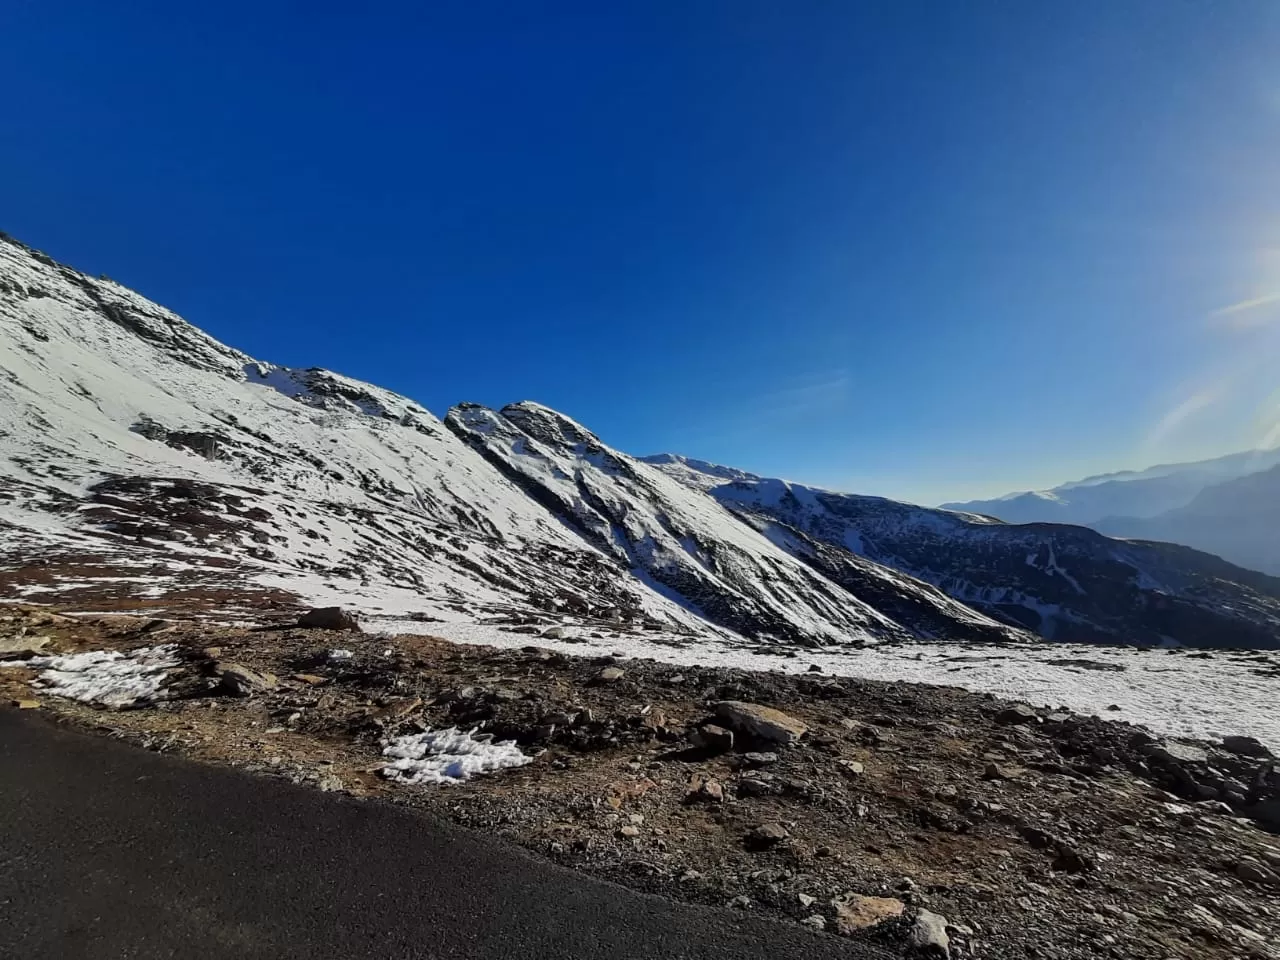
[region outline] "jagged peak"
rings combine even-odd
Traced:
[[[597,436],[572,418],[540,403],[526,400],[504,406],[499,412],[502,417],[513,424],[530,437],[544,443],[573,446],[581,444],[604,446]]]

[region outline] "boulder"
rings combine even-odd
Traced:
[[[807,732],[807,726],[802,722],[780,711],[756,704],[734,701],[721,701],[714,706],[715,714],[729,727],[735,731],[762,741],[784,745],[796,742]]]
[[[922,908],[918,913],[912,925],[908,938],[913,953],[919,957],[946,958],[950,956],[949,937],[946,931],[947,921],[945,917]]]
[[[1009,725],[1018,725],[1034,723],[1038,720],[1038,715],[1032,707],[1026,704],[1014,704],[1000,711],[995,718],[997,723]]]
[[[842,934],[848,935],[877,926],[881,923],[901,917],[905,909],[905,903],[899,899],[847,894],[830,902],[835,911],[835,928]]]
[[[0,638],[0,660],[28,659],[37,655],[49,644],[50,638],[46,636],[18,636],[20,637]]]
[[[354,614],[340,607],[312,608],[298,618],[298,627],[322,629],[360,631],[360,626]]]
[[[1248,736],[1237,736],[1225,736],[1222,741],[1222,749],[1240,756],[1261,759],[1271,759],[1273,755],[1271,750],[1255,738]]]
[[[1147,745],[1142,749],[1143,753],[1155,760],[1169,764],[1202,764],[1208,762],[1208,753],[1202,748],[1179,743],[1175,741],[1158,741]]]
[[[219,680],[220,689],[234,696],[246,697],[255,693],[274,689],[279,681],[274,675],[266,672],[259,672],[234,662],[224,663],[214,663],[213,671]]]
[[[775,822],[769,822],[756,827],[746,834],[744,841],[748,848],[757,850],[769,848],[788,838],[789,834],[785,827]]]

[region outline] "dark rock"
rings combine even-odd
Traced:
[[[706,724],[694,730],[690,737],[690,741],[696,746],[706,750],[718,753],[726,752],[733,749],[735,740],[733,732],[714,724]]]
[[[767,849],[790,837],[788,831],[779,822],[769,822],[756,827],[747,833],[743,840],[747,848],[756,850]]]
[[[1038,715],[1033,708],[1025,704],[1014,704],[1000,711],[995,718],[996,722],[1008,725],[1020,725],[1034,723],[1038,720]]]
[[[1223,738],[1221,746],[1226,751],[1242,756],[1260,759],[1271,759],[1273,755],[1271,750],[1255,738],[1248,736],[1228,736]]]
[[[359,631],[360,626],[354,614],[340,607],[327,607],[325,608],[313,608],[299,617],[297,626],[306,628]]]

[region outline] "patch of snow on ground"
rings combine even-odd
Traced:
[[[33,684],[53,695],[118,708],[130,706],[140,701],[154,699],[160,691],[169,670],[178,664],[175,645],[162,645],[125,652],[113,651],[93,651],[79,654],[42,656],[7,665],[44,668]]]
[[[384,745],[383,756],[394,759],[392,763],[382,768],[382,775],[399,783],[449,785],[465,781],[476,775],[526,765],[533,759],[522,753],[513,741],[494,742],[483,735],[478,738],[469,733],[452,728],[396,737]]]

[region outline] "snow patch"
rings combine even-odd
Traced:
[[[44,668],[32,685],[54,695],[116,708],[121,708],[157,698],[169,671],[178,665],[177,648],[172,644],[127,651],[93,651],[79,654],[42,656],[4,666]]]
[[[521,752],[513,741],[494,742],[486,735],[475,736],[474,731],[463,732],[453,728],[397,737],[384,744],[383,756],[394,760],[382,769],[382,775],[398,783],[450,785],[465,781],[476,775],[527,765],[533,759]]]

